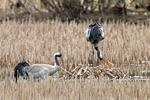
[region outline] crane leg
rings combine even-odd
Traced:
[[[96,51],[97,51],[97,55],[100,60],[103,60],[102,55],[98,47],[95,47]]]
[[[92,51],[91,59],[90,62],[90,66],[93,67],[94,61],[94,45],[91,45]]]
[[[94,58],[94,45],[92,45],[92,61]]]

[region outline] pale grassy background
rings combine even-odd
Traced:
[[[16,100],[27,99],[27,100],[32,99],[36,100],[47,99],[45,100],[54,99],[66,100],[75,99],[90,99],[92,100],[101,98],[107,100],[111,99],[114,100],[118,99],[119,100],[134,100],[138,99],[141,100],[145,99],[150,99],[149,95],[150,93],[150,81],[142,82],[107,82],[100,80],[83,81],[81,82],[78,80],[65,81],[60,79],[52,80],[46,79],[42,81],[35,83],[31,81],[30,82],[24,81],[20,81],[16,85],[13,79],[12,74],[14,68],[17,63],[23,60],[27,61],[30,63],[43,63],[54,64],[53,54],[58,51],[62,53],[63,57],[59,60],[61,67],[70,70],[75,67],[79,64],[88,65],[91,58],[91,48],[90,44],[86,40],[85,35],[85,31],[90,22],[85,22],[78,24],[74,22],[68,23],[62,23],[56,19],[56,21],[34,22],[27,22],[21,23],[13,21],[4,22],[0,23],[0,70],[0,88],[2,92],[0,94],[1,100],[8,100],[12,99]],[[150,60],[150,28],[149,26],[120,23],[105,23],[101,25],[103,25],[105,34],[105,39],[99,44],[103,57],[109,60],[114,63],[114,67],[127,71],[134,69],[139,71],[146,70],[150,69],[148,64],[141,65],[141,62]],[[97,62],[97,55],[94,60],[95,64],[100,64],[105,65],[101,62]]]
[[[85,31],[90,22],[86,22],[78,24],[74,22],[69,23],[62,23],[58,21],[51,21],[32,23],[30,22],[21,24],[14,21],[12,22],[4,22],[0,24],[0,58],[1,64],[0,66],[4,68],[9,67],[13,67],[20,61],[25,60],[31,63],[47,63],[52,64],[54,63],[53,54],[58,51],[62,53],[63,57],[62,56],[61,62],[64,67],[70,68],[75,66],[81,63],[86,65],[89,64],[89,60],[91,59],[91,48],[90,43],[87,42],[85,36]],[[114,63],[116,67],[121,67],[120,64],[131,63],[139,63],[142,61],[146,61],[150,59],[150,51],[149,53],[150,47],[150,27],[142,25],[131,25],[123,23],[118,23],[114,24],[110,23],[105,23],[103,24],[105,35],[105,39],[99,44],[99,48],[100,48],[104,58],[108,59]],[[97,62],[97,58],[95,55],[95,62]]]
[[[71,80],[67,81],[61,80],[44,80],[36,83],[31,81],[27,82],[26,81],[22,81],[17,84],[16,84],[11,80],[13,79],[8,79],[8,80],[1,82],[0,87],[1,90],[0,97],[1,100],[149,100],[150,98],[150,82],[148,81],[139,82],[141,81],[135,82],[128,82],[126,81],[122,82],[116,81],[110,82],[112,81],[96,80]]]

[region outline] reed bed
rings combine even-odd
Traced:
[[[123,82],[117,81],[106,81],[102,78],[97,80],[90,79],[80,80],[82,79],[77,80],[77,79],[66,80],[57,77],[63,76],[66,72],[64,70],[60,69],[58,73],[56,73],[57,78],[45,79],[39,82],[29,81],[24,81],[20,79],[18,84],[15,83],[13,77],[13,69],[17,63],[24,60],[32,64],[35,63],[43,63],[54,64],[53,54],[58,51],[62,53],[62,57],[59,61],[62,68],[70,72],[76,67],[81,65],[86,68],[90,64],[91,60],[95,61],[94,62],[94,66],[102,66],[107,68],[108,66],[102,62],[97,60],[96,54],[94,58],[95,59],[91,59],[91,48],[90,43],[87,42],[85,36],[85,31],[88,25],[93,22],[90,21],[77,24],[74,22],[65,22],[63,23],[58,20],[52,20],[54,21],[36,22],[29,21],[24,23],[13,21],[9,21],[0,23],[0,70],[0,88],[2,92],[0,95],[0,100],[15,100],[30,99],[39,100],[43,99],[47,100],[65,99],[63,100],[78,99],[86,100],[89,99],[103,99],[107,100],[111,99],[114,100],[118,99],[125,100],[127,99],[132,100],[137,99],[141,100],[145,99],[146,100],[150,99],[149,95],[150,91],[149,87],[150,85],[150,81],[138,81],[134,82],[124,81]],[[105,39],[99,43],[99,47],[101,51],[104,58],[109,60],[114,64],[113,68],[117,68],[122,71],[129,74],[139,75],[139,71],[148,70],[150,69],[148,62],[150,59],[150,39],[149,35],[150,31],[150,27],[145,25],[139,25],[117,22],[119,23],[103,23],[104,30],[105,34]]]
[[[12,79],[8,79],[0,83],[0,87],[1,91],[0,98],[2,100],[149,100],[150,98],[150,81],[138,81],[134,82],[126,81],[120,81],[92,80],[67,80],[67,81],[59,79],[60,80],[50,79],[46,79],[42,81],[38,82],[30,81],[23,81],[25,80],[20,81],[17,85]]]
[[[35,22],[31,22],[21,23],[13,21],[9,22],[2,22],[0,25],[1,34],[0,32],[0,55],[1,67],[5,68],[8,67],[13,67],[20,61],[25,60],[31,63],[47,63],[52,64],[54,63],[53,54],[59,50],[63,56],[60,62],[61,62],[64,68],[70,69],[76,65],[81,64],[88,65],[91,58],[91,50],[90,43],[87,42],[85,38],[85,31],[90,22],[86,22],[78,24],[74,22],[68,23],[62,23],[56,20],[57,21]],[[149,49],[150,51],[149,34],[150,30],[149,26],[141,25],[137,25],[131,24],[133,25],[122,23],[105,23],[103,24],[105,35],[105,39],[98,45],[104,57],[114,63],[116,67],[121,67],[120,64],[139,64],[143,61],[148,61],[150,58],[150,54]],[[95,57],[94,62],[98,63],[96,55]]]

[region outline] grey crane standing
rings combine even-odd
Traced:
[[[86,40],[91,43],[92,47],[92,53],[94,58],[94,47],[97,52],[97,55],[100,60],[103,60],[102,55],[98,47],[98,43],[102,40],[104,39],[104,33],[102,25],[101,25],[97,23],[93,24],[90,24],[87,29],[86,32]]]
[[[54,58],[56,63],[55,65],[43,64],[29,64],[25,62],[18,63],[14,70],[14,76],[16,79],[16,83],[17,81],[17,79],[19,75],[18,75],[17,76],[17,72],[18,70],[18,74],[21,74],[21,76],[25,79],[29,79],[27,78],[33,77],[34,79],[38,79],[43,77],[47,75],[50,75],[48,76],[55,74],[58,70],[60,66],[57,58],[63,56],[58,52],[54,54]]]

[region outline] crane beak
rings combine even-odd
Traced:
[[[62,54],[60,54],[59,57],[62,57]]]

